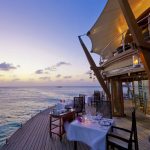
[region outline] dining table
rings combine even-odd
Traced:
[[[106,136],[112,125],[114,125],[114,121],[113,119],[103,118],[100,119],[96,118],[98,116],[90,116],[90,119],[87,117],[83,119],[84,118],[77,119],[70,123],[67,130],[67,139],[71,141],[74,141],[75,146],[74,149],[77,149],[77,141],[83,142],[84,143],[88,145],[91,149],[92,150],[106,150]]]

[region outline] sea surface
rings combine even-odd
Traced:
[[[0,147],[5,143],[6,139],[10,137],[20,126],[22,124],[23,124],[33,116],[40,112],[42,110],[54,105],[61,99],[65,100],[65,99],[69,100],[73,100],[73,96],[78,96],[80,92],[80,94],[86,94],[88,95],[93,94],[94,90],[101,90],[101,88],[97,86],[68,86],[58,86],[54,87],[0,87]]]

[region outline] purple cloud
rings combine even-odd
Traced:
[[[61,74],[59,74],[55,76],[57,77],[55,78],[60,78],[61,76]]]
[[[61,61],[62,62],[58,62],[56,65],[56,67],[59,67],[63,65],[72,65],[70,63]]]
[[[18,68],[9,63],[3,62],[4,63],[0,63],[0,70],[5,71],[7,71],[16,69]]]
[[[36,69],[35,74],[43,74],[43,70],[41,69],[37,70]]]
[[[52,71],[56,71],[56,70],[55,66],[51,66],[53,67],[49,67],[45,68],[45,70]]]
[[[69,79],[73,77],[72,76],[64,76],[65,79]]]
[[[41,77],[38,79],[43,80],[50,80],[50,77]]]
[[[84,73],[87,74],[89,75],[91,72],[90,70]]]
[[[16,78],[11,81],[19,81],[21,79],[18,78]]]
[[[84,81],[84,79],[80,79],[79,81]]]

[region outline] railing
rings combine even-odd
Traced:
[[[117,35],[113,38],[115,39],[113,39],[107,44],[103,50],[103,51],[109,46],[113,43],[114,43],[119,39],[121,38],[120,45],[120,46],[113,51],[113,53],[112,57],[117,55],[134,47],[135,47],[135,44],[132,37],[131,32],[130,34],[129,30],[127,30],[122,33],[123,34]],[[142,30],[143,36],[144,36],[144,40],[149,41],[150,41],[150,12],[148,15],[138,21],[137,22]],[[100,62],[100,66],[104,64],[106,62],[107,62],[108,59],[103,58],[103,60],[101,57]],[[131,42],[127,42],[126,40],[127,36],[131,38],[132,39]],[[146,19],[147,20],[146,22],[148,23],[142,23],[145,22]],[[125,33],[125,38],[124,36]]]

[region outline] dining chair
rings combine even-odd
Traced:
[[[85,96],[87,95],[83,94],[79,94],[79,97],[83,97],[83,112],[85,112]]]
[[[84,101],[83,97],[74,97],[74,107],[76,115],[77,116],[79,116],[79,114],[83,114],[84,112]]]
[[[101,101],[97,101],[96,106],[96,113],[101,113],[102,114],[104,118],[110,118],[111,120],[112,116],[111,102],[111,101],[106,100],[108,101],[104,100],[99,100]]]
[[[132,121],[131,130],[130,130],[123,128],[114,126],[113,125],[111,129],[112,129],[110,133],[108,133],[106,137],[107,145],[107,150],[109,150],[110,147],[114,149],[115,148],[119,149],[120,150],[132,150],[133,148],[133,144],[134,146],[134,150],[139,150],[138,143],[137,130],[136,123],[135,108],[132,112]]]
[[[100,101],[100,91],[94,91],[93,98],[92,102],[91,100],[91,105],[94,106],[96,106],[97,101]]]

